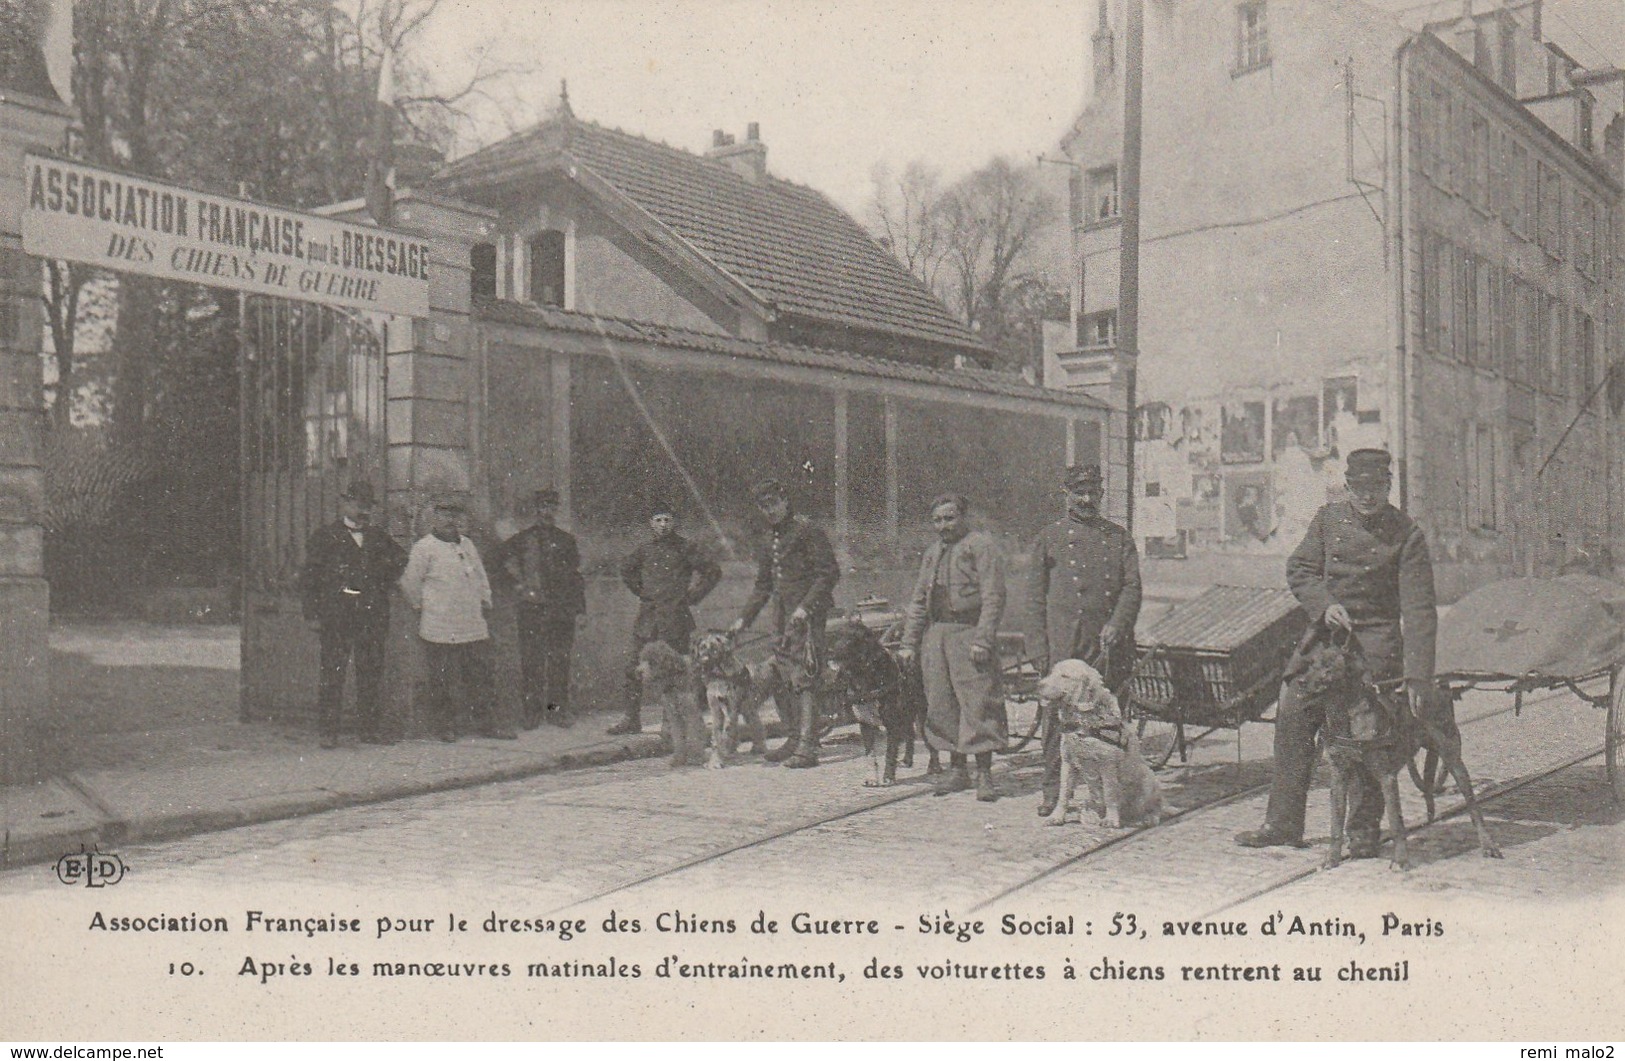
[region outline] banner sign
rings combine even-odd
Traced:
[[[25,252],[41,257],[66,259],[112,270],[397,315],[428,316],[429,245],[413,238],[298,211],[184,189],[74,161],[29,153],[25,158],[25,205],[21,227]]]

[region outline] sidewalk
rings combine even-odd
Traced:
[[[408,796],[662,754],[656,719],[641,736],[606,737],[610,716],[588,716],[569,729],[545,726],[508,741],[469,737],[453,745],[417,739],[383,747],[350,743],[324,751],[307,729],[273,723],[237,722],[237,627],[158,627],[112,624],[52,628],[53,724],[44,735],[64,769],[48,782],[0,788],[0,868],[47,861],[90,847],[146,842]]]
[[[352,744],[321,750],[309,729],[275,722],[244,724],[237,720],[238,638],[237,627],[112,624],[57,624],[52,628],[53,714],[43,735],[55,777],[34,785],[0,787],[0,868],[53,860],[84,847],[139,843],[443,790],[661,755],[657,719],[639,736],[612,738],[604,734],[611,715],[588,715],[568,730],[544,726],[511,742],[469,737],[454,745],[418,739],[384,747]],[[1140,623],[1154,622],[1168,607],[1201,591],[1200,584],[1159,581],[1148,586]]]

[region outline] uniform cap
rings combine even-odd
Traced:
[[[559,491],[551,487],[544,487],[534,491],[531,499],[534,504],[558,504],[560,497]]]
[[[435,500],[433,506],[436,511],[458,512],[466,512],[466,505],[460,497],[454,494],[439,495]]]
[[[677,513],[676,506],[666,500],[662,499],[651,502],[646,509],[646,518],[652,519],[661,515],[669,515],[675,517]]]
[[[752,491],[753,496],[758,502],[786,498],[788,493],[782,483],[776,479],[769,478],[756,483]]]
[[[1066,488],[1074,490],[1086,487],[1098,487],[1103,485],[1103,478],[1100,466],[1096,464],[1086,464],[1069,467],[1066,472],[1065,483]]]
[[[1346,478],[1361,480],[1391,478],[1391,456],[1386,450],[1371,448],[1353,450],[1348,454],[1347,461]]]

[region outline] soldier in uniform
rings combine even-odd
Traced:
[[[840,576],[832,544],[824,531],[806,517],[794,514],[786,489],[776,479],[759,482],[753,492],[757,506],[770,528],[770,535],[758,550],[758,571],[753,591],[730,630],[736,634],[750,625],[771,601],[774,631],[783,645],[787,634],[794,640],[796,626],[807,629],[809,674],[799,675],[794,703],[780,705],[791,716],[784,719],[788,732],[784,745],[763,757],[769,762],[782,762],[792,769],[818,766],[820,703],[825,665],[827,616],[833,607],[833,589]]]
[[[406,564],[407,554],[385,531],[370,525],[376,499],[370,482],[353,482],[340,497],[340,518],[316,530],[307,544],[302,579],[303,617],[318,627],[320,644],[318,699],[322,747],[336,747],[339,735],[342,694],[347,669],[353,657],[356,683],[356,706],[361,737],[365,743],[388,743],[379,726],[379,700],[390,614],[390,593]]]
[[[976,763],[975,787],[979,801],[992,802],[999,798],[991,777],[992,754],[1006,746],[1007,721],[1002,698],[996,636],[1006,600],[1002,564],[996,543],[986,531],[971,530],[966,520],[969,502],[962,495],[939,495],[932,503],[931,519],[940,539],[926,549],[908,607],[898,662],[908,664],[918,655],[927,701],[927,739],[932,748],[949,750],[951,766],[938,783],[933,795],[943,796],[972,787],[966,757],[974,755]]]
[[[721,567],[698,546],[678,534],[675,506],[659,501],[649,508],[649,523],[654,536],[626,558],[620,570],[624,584],[642,602],[634,624],[626,668],[624,717],[606,731],[614,736],[641,732],[641,691],[637,671],[640,651],[650,641],[663,640],[682,655],[689,651],[689,640],[695,626],[691,611],[713,590],[721,578]]]
[[[537,490],[530,499],[534,522],[502,543],[493,553],[491,566],[508,574],[517,594],[516,621],[524,692],[523,728],[535,729],[543,719],[562,728],[573,723],[569,710],[570,659],[576,630],[586,619],[584,584],[579,568],[579,553],[575,537],[555,525],[559,493],[553,488]]]
[[[1072,467],[1066,473],[1067,517],[1045,528],[1037,537],[1029,579],[1029,596],[1033,617],[1031,649],[1045,671],[1062,659],[1077,658],[1099,667],[1110,689],[1118,690],[1133,670],[1135,646],[1133,636],[1143,592],[1136,548],[1128,531],[1098,514],[1103,496],[1103,478],[1098,464]],[[1045,769],[1039,816],[1049,816],[1059,797],[1061,767],[1059,730],[1052,712],[1045,716],[1042,741]]]
[[[1406,515],[1388,503],[1391,458],[1384,449],[1359,449],[1348,454],[1345,479],[1350,498],[1320,507],[1304,539],[1287,561],[1287,581],[1311,621],[1352,632],[1377,682],[1403,677],[1412,711],[1420,715],[1433,680],[1437,621],[1433,575],[1424,532]],[[1323,707],[1302,697],[1291,680],[1283,686],[1274,734],[1275,771],[1263,828],[1238,835],[1236,841],[1245,847],[1302,846],[1307,793],[1316,757],[1315,736],[1324,719]],[[1357,773],[1351,785],[1350,837],[1352,857],[1374,857],[1378,850],[1383,799],[1375,778]]]

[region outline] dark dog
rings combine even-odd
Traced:
[[[742,725],[750,726],[753,754],[760,754],[766,751],[766,739],[759,708],[767,690],[759,690],[752,670],[735,655],[735,635],[724,632],[695,633],[691,645],[694,669],[705,690],[705,700],[710,716],[711,748],[706,767],[719,770],[736,750],[739,730]]]
[[[1402,691],[1386,689],[1370,680],[1369,670],[1353,636],[1316,626],[1307,631],[1294,670],[1304,696],[1324,703],[1326,756],[1332,768],[1331,800],[1332,830],[1323,868],[1335,867],[1342,861],[1350,778],[1358,769],[1378,778],[1383,793],[1393,845],[1390,867],[1397,870],[1409,869],[1406,832],[1399,803],[1398,772],[1405,767],[1425,797],[1429,821],[1433,820],[1437,764],[1441,761],[1455,779],[1477,833],[1483,857],[1502,858],[1489,833],[1475,799],[1470,776],[1462,758],[1460,734],[1454,716],[1454,700],[1448,690],[1433,686],[1418,718]],[[1422,777],[1413,761],[1419,749],[1428,752]]]
[[[894,784],[900,751],[904,767],[913,765],[913,739],[917,728],[923,731],[924,715],[923,687],[915,697],[907,676],[883,645],[880,636],[857,619],[830,627],[827,664],[830,694],[849,706],[858,721],[864,745],[873,767],[873,777],[864,783],[866,787],[884,787]],[[883,729],[887,740],[883,764],[878,751],[879,736]],[[930,751],[932,766],[940,769],[935,751]]]

